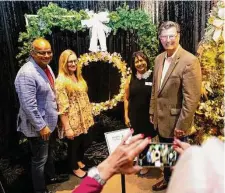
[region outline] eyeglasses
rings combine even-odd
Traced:
[[[37,54],[43,56],[45,56],[47,54],[48,55],[52,55],[53,53],[51,50],[47,51],[42,51],[32,50]]]
[[[77,64],[77,60],[71,60],[66,62],[68,63],[66,64],[72,65],[74,62],[75,66]]]
[[[171,40],[175,40],[178,34],[174,35],[170,35],[164,36],[161,35],[159,36],[160,40],[165,41],[169,38]]]

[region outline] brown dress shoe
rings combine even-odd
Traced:
[[[160,191],[166,189],[168,185],[168,182],[163,179],[164,180],[159,181],[159,182],[152,186],[152,190],[155,191]]]

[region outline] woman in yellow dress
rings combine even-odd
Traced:
[[[84,154],[84,148],[85,142],[87,138],[87,134],[89,129],[94,123],[92,112],[92,107],[88,97],[87,92],[88,88],[86,83],[81,74],[81,69],[77,67],[77,57],[75,53],[71,50],[66,50],[61,53],[59,60],[59,67],[58,76],[55,84],[56,96],[61,124],[61,128],[64,133],[64,136],[69,139],[68,142],[68,155],[70,166],[73,171],[74,175],[80,178],[86,177],[86,172],[82,169],[86,165],[82,162]]]

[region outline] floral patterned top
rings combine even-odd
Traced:
[[[89,128],[94,124],[94,122],[92,112],[92,107],[90,102],[86,91],[79,82],[73,84],[76,84],[76,88],[75,90],[74,88],[72,92],[69,92],[64,83],[64,77],[60,76],[56,79],[55,86],[56,94],[56,98],[58,106],[59,114],[68,114],[69,124],[71,128],[74,132],[75,136],[78,136],[83,133],[87,133]]]

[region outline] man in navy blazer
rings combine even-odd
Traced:
[[[45,172],[52,182],[66,181],[57,175],[56,177],[52,153],[53,132],[57,124],[58,116],[57,107],[54,89],[54,83],[55,77],[50,66],[48,65],[52,59],[53,55],[50,43],[45,39],[39,38],[33,41],[29,60],[20,69],[16,77],[15,82],[16,92],[17,92],[20,104],[20,108],[18,116],[18,126],[17,130],[23,133],[28,139],[32,154],[32,178],[34,190],[35,193],[48,193],[45,182]]]

